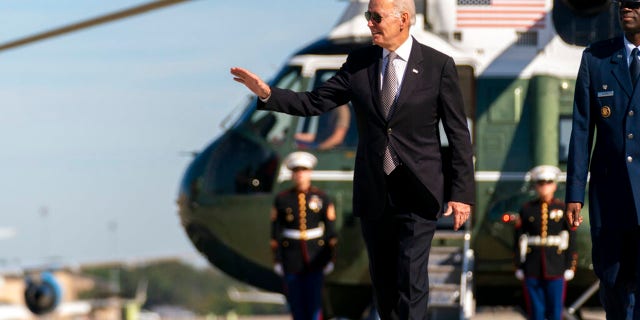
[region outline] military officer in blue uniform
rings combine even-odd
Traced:
[[[637,54],[640,43],[640,0],[617,1],[620,24],[624,34],[618,37],[595,43],[584,50],[576,83],[572,129],[567,170],[567,191],[566,198],[568,219],[577,227],[582,221],[580,211],[584,203],[586,185],[589,178],[589,213],[594,271],[600,280],[600,297],[608,319],[640,319],[640,296],[639,292],[640,256],[640,135],[640,90],[637,81],[640,68]]]
[[[271,247],[274,253],[275,260],[274,271],[284,277],[285,285],[285,292],[291,311],[294,320],[313,320],[322,319],[322,287],[325,274],[333,270],[337,240],[335,229],[336,214],[334,205],[326,194],[319,189],[311,185],[311,173],[317,162],[316,157],[309,153],[300,151],[290,154],[284,161],[287,168],[292,171],[292,177],[293,187],[282,192],[277,195],[271,213]]]
[[[515,240],[516,277],[523,281],[524,294],[529,320],[561,320],[566,286],[566,281],[573,279],[577,262],[577,252],[575,247],[574,232],[565,216],[565,203],[553,197],[557,188],[557,179],[560,171],[557,167],[549,165],[542,165],[534,168],[529,172],[530,178],[536,193],[536,198],[524,204],[519,213],[519,219],[516,224]]]

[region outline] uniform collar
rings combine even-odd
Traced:
[[[624,45],[626,53],[627,61],[628,62],[630,61],[629,58],[631,54],[631,52],[634,48],[638,48],[626,38],[627,37],[623,35],[623,39],[625,46]]]

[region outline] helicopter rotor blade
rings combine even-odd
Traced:
[[[16,48],[25,45],[49,38],[84,29],[106,23],[141,14],[154,10],[180,3],[185,2],[190,0],[159,0],[115,12],[57,28],[5,43],[0,44],[0,51]]]

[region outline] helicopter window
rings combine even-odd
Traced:
[[[217,141],[210,149],[206,150],[207,158],[206,178],[203,182],[203,189],[210,194],[245,194],[267,192],[272,190],[277,172],[278,157],[274,151],[253,139],[248,139],[246,134],[238,130],[230,130]]]
[[[538,44],[538,33],[535,31],[526,31],[524,32],[517,32],[517,39],[515,43],[516,46],[537,46]]]
[[[562,163],[566,163],[568,160],[568,155],[570,139],[571,132],[572,126],[572,118],[569,116],[562,116],[559,121],[559,161]]]
[[[269,111],[260,110],[256,110],[251,117],[251,126],[254,132],[269,142],[276,145],[281,145],[285,140],[287,134],[287,130],[291,124],[293,117],[287,114]],[[282,74],[275,82],[274,86],[281,88],[290,89],[294,91],[300,91],[303,87],[303,80],[301,76],[301,69],[298,67],[293,67],[286,70]]]
[[[282,76],[277,79],[274,85],[279,88],[288,89],[295,91],[303,91],[303,83],[301,73],[301,67],[291,67],[281,75]]]
[[[251,120],[253,128],[258,135],[265,138],[265,140],[274,145],[281,145],[286,139],[287,130],[291,124],[292,116],[282,113],[273,112],[271,111],[257,110],[253,115]]]
[[[303,149],[309,149],[326,150],[338,148],[354,148],[357,144],[357,132],[355,122],[355,117],[352,105],[349,103],[340,106],[330,111],[318,116],[306,117],[301,118],[298,123],[295,134],[295,138],[298,148]],[[337,70],[333,69],[319,69],[316,73],[313,83],[314,88],[320,85],[333,76]]]

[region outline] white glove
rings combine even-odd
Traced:
[[[284,276],[284,274],[283,267],[281,263],[276,263],[273,268],[273,270],[276,274],[280,276]]]
[[[515,273],[515,277],[519,280],[524,280],[525,276],[523,270],[521,269],[517,269]]]
[[[323,273],[324,275],[328,275],[330,273],[334,270],[334,264],[333,262],[329,262],[323,269]]]
[[[573,279],[575,275],[575,272],[573,270],[569,269],[568,269],[564,271],[564,279],[567,281],[569,281]]]

